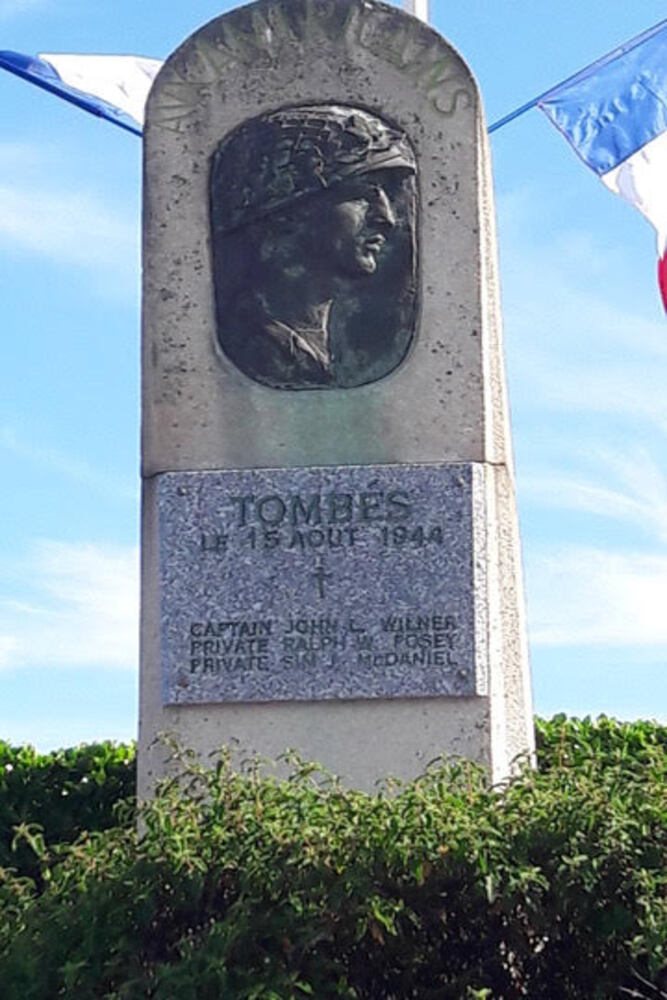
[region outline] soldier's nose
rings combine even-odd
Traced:
[[[374,191],[375,196],[372,200],[369,213],[372,220],[377,223],[381,223],[385,228],[392,229],[396,224],[396,216],[390,200],[384,188],[377,186]]]

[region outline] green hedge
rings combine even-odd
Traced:
[[[567,766],[588,766],[592,763],[597,767],[620,767],[627,771],[637,771],[667,751],[667,726],[652,721],[640,720],[632,722],[622,722],[602,715],[594,720],[589,717],[583,719],[569,718],[562,713],[549,720],[535,718],[537,761],[540,771]]]
[[[52,845],[75,840],[82,832],[104,830],[116,824],[117,803],[121,800],[132,800],[136,791],[135,746],[105,742],[39,755],[32,746],[14,747],[0,740],[0,866],[13,865],[23,874],[36,876],[40,869],[33,852],[24,841],[19,841],[12,850],[18,827],[37,824],[46,843]],[[132,822],[131,814],[125,820]]]
[[[667,933],[665,813],[667,809],[666,729],[649,723],[579,722],[562,718],[538,725],[542,771],[521,773],[506,789],[489,789],[484,771],[469,764],[449,765],[373,796],[346,790],[318,769],[295,760],[290,781],[262,779],[254,769],[236,775],[225,756],[211,772],[188,767],[189,794],[167,785],[144,815],[141,839],[130,825],[83,836],[72,846],[47,850],[35,829],[24,828],[21,836],[41,858],[41,887],[3,871],[0,886],[0,979],[5,1000],[154,998],[158,1000],[297,1000],[341,997],[359,1000],[603,1000],[625,996],[661,997]]]
[[[23,824],[37,824],[47,845],[73,841],[83,832],[104,830],[119,822],[118,803],[131,804],[136,793],[135,745],[105,742],[40,754],[30,746],[13,747],[0,740],[0,866],[13,866],[25,873],[37,872],[34,852],[22,846],[12,849],[16,828]],[[595,757],[600,767],[624,763],[625,767],[641,767],[647,750],[666,745],[667,728],[651,722],[622,723],[604,717],[580,720],[559,715],[550,720],[536,719],[537,759],[541,771]],[[134,820],[131,808],[123,808],[122,820],[130,825]]]

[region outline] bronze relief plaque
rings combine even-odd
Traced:
[[[223,353],[248,377],[277,389],[329,389],[358,387],[385,377],[403,361],[413,339],[417,312],[417,185],[415,155],[405,133],[370,111],[334,104],[288,107],[248,120],[224,137],[212,159],[210,181],[211,218],[218,340]]]

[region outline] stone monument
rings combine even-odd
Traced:
[[[142,612],[139,789],[142,798],[165,769],[165,749],[155,738],[166,732],[203,755],[227,743],[274,758],[289,746],[367,790],[387,774],[412,778],[443,753],[487,762],[496,780],[507,775],[516,756],[532,750],[532,713],[498,303],[492,197],[485,126],[476,85],[462,58],[434,30],[406,13],[374,0],[258,0],[200,28],[167,60],[152,89],[146,115],[144,212]]]

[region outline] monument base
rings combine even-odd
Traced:
[[[143,734],[168,731],[205,760],[212,750],[225,745],[238,752],[238,760],[256,754],[275,760],[287,749],[297,749],[305,760],[319,762],[342,779],[345,784],[372,793],[382,779],[391,776],[409,780],[421,774],[433,760],[444,755],[473,760],[491,766],[494,779],[501,780],[509,771],[509,760],[492,758],[492,708],[489,698],[470,698],[409,699],[306,703],[302,702],[249,705],[201,705],[168,709],[156,719],[144,714],[140,731],[139,800],[150,797],[152,784],[166,773],[167,750],[163,744],[144,745]]]
[[[370,792],[386,776],[413,779],[439,756],[463,757],[487,765],[495,783],[508,777],[518,756],[533,752],[532,711],[524,635],[513,490],[505,467],[482,463],[171,473],[146,479],[143,498],[142,653],[138,793],[143,800],[167,770],[168,752],[158,736],[166,733],[204,759],[224,745],[274,760],[289,748],[321,764],[354,787]]]

